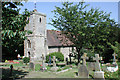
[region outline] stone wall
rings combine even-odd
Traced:
[[[32,32],[32,34],[26,34],[26,37],[29,39],[25,40],[24,43],[24,55],[27,57],[31,56],[30,57],[32,62],[32,60],[35,61],[41,61],[42,59],[41,57],[43,53],[45,57],[47,53],[46,35],[46,15],[38,12],[36,11],[37,12],[33,12],[28,19],[29,20],[29,24],[26,25],[25,30],[31,30]],[[31,48],[28,48],[27,44],[28,46],[28,44],[27,40],[30,40],[31,44]],[[30,52],[30,56],[29,54]]]
[[[48,53],[57,52],[61,51],[60,52],[64,55],[64,59],[65,61],[66,57],[69,58],[69,53],[73,52],[72,51],[72,47],[58,47],[60,48],[56,47],[52,47],[48,48]]]

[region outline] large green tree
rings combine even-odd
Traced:
[[[2,2],[2,33],[1,31],[2,35],[2,52],[3,58],[4,60],[6,56],[6,58],[11,58],[11,57],[15,58],[19,52],[19,54],[21,54],[25,53],[23,52],[24,50],[24,46],[23,48],[24,42],[23,44],[25,37],[26,39],[25,34],[26,32],[30,33],[32,31],[25,31],[24,28],[27,23],[29,23],[29,20],[28,22],[27,17],[31,16],[30,15],[30,13],[26,8],[25,10],[21,15],[20,12],[20,8],[18,8],[18,6],[22,6],[24,5],[20,2]]]
[[[95,52],[100,54],[102,52],[103,54],[105,47],[109,47],[106,42],[111,42],[116,41],[116,37],[117,35],[111,32],[115,32],[111,29],[118,26],[117,25],[115,21],[111,19],[110,18],[110,12],[108,15],[107,13],[96,8],[91,8],[90,10],[86,10],[86,7],[90,5],[86,5],[82,2],[77,3],[79,4],[68,3],[70,2],[65,2],[61,4],[64,6],[60,7],[54,7],[57,8],[53,11],[55,15],[53,19],[51,19],[52,23],[49,23],[59,30],[61,30],[63,34],[64,34],[73,42],[75,47],[78,54],[78,63],[80,59],[81,54],[82,56],[81,50],[84,48],[88,48],[92,50],[95,54]],[[111,39],[109,38],[114,37]]]

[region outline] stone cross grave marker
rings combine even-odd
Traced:
[[[29,68],[33,70],[34,70],[35,66],[33,62],[30,62],[29,64]]]
[[[116,63],[116,57],[117,55],[114,51],[114,54],[112,54],[113,58],[113,64]]]
[[[57,67],[55,62],[56,60],[55,56],[54,55],[52,61],[53,59],[53,68],[52,66],[51,70],[56,72],[59,68]]]
[[[54,55],[53,58],[53,67],[56,67],[56,62],[55,64],[56,59]]]
[[[83,60],[83,65],[87,66],[86,65],[86,59],[88,59],[87,54],[88,53],[84,53],[82,57],[81,57]]]
[[[99,57],[99,54],[95,54],[95,57],[93,57],[93,60],[96,60],[95,69],[95,71],[101,71],[99,60],[102,60],[102,57]]]
[[[46,70],[44,60],[44,55],[42,53],[42,67],[43,71],[45,68]]]
[[[78,76],[81,78],[89,78],[89,71],[88,71],[86,66],[85,65],[81,65],[79,62],[78,67]]]

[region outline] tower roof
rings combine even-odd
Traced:
[[[46,17],[46,14],[38,12],[35,8],[32,13],[34,14],[41,15]]]

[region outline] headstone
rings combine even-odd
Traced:
[[[44,55],[42,53],[42,70],[46,70],[44,59]]]
[[[99,57],[99,54],[95,54],[95,57],[93,57],[93,60],[96,60],[95,67],[95,71],[101,71],[99,60],[102,60],[102,57]]]
[[[95,62],[88,62],[88,70],[91,71],[95,70]]]
[[[99,80],[105,80],[104,77],[104,72],[102,71],[95,71],[94,74],[94,78],[98,79]]]
[[[12,76],[13,70],[13,65],[11,65],[10,68],[10,76]]]
[[[34,70],[35,66],[33,62],[30,62],[29,64],[29,68],[32,70]]]
[[[84,53],[82,57],[81,57],[83,60],[83,65],[87,66],[86,65],[86,59],[88,59],[87,54],[88,53]]]
[[[111,55],[113,55],[113,64],[118,64],[116,62],[116,58],[117,54],[114,52],[115,53]]]
[[[95,67],[94,78],[98,79],[99,77],[99,80],[104,80],[104,73],[105,72],[101,71],[99,60],[102,60],[102,57],[99,57],[99,54],[95,54],[95,58],[92,59],[95,60],[96,60]]]
[[[55,64],[56,59],[54,55],[53,58],[53,67],[56,67],[56,62]]]
[[[54,55],[52,61],[53,59],[53,68],[52,66],[51,70],[56,72],[58,69],[58,67],[56,67],[56,62],[55,64],[56,59]]]
[[[85,65],[81,65],[79,64],[78,66],[78,75],[80,78],[89,78],[89,71],[87,70],[87,67]],[[80,66],[79,65],[80,65]]]

